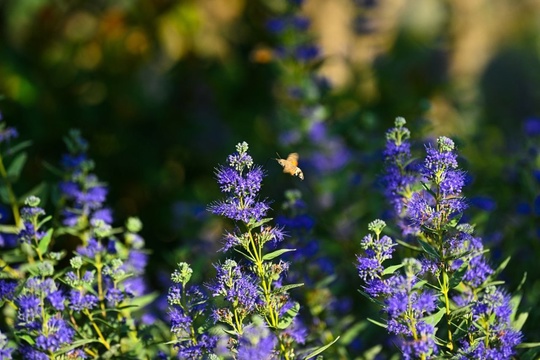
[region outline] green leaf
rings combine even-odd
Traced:
[[[256,222],[254,219],[250,219],[249,224],[248,222],[247,226],[249,229],[253,229],[259,227],[264,224],[272,220],[272,218],[264,218]]]
[[[367,320],[376,325],[386,329],[387,328],[387,324],[382,323],[377,321],[370,318],[367,318]]]
[[[9,166],[7,170],[7,177],[12,181],[16,181],[19,177],[22,170],[26,162],[27,158],[27,154],[25,153],[20,153],[20,154],[16,156]]]
[[[288,310],[279,320],[279,323],[277,324],[277,328],[282,330],[287,328],[291,323],[298,313],[300,306],[298,302],[295,302],[293,307]]]
[[[439,259],[440,258],[439,254],[435,248],[424,240],[419,239],[418,241],[424,251],[425,252],[435,259]]]
[[[444,315],[446,311],[444,307],[441,307],[438,312],[435,313],[429,316],[423,318],[423,319],[426,323],[431,325],[434,327],[437,325]]]
[[[241,254],[247,259],[253,262],[255,262],[255,259],[253,257],[239,249],[235,247],[234,250],[239,253]]]
[[[405,247],[412,250],[420,252],[422,249],[421,247],[415,246],[406,242],[402,240],[397,239],[396,242],[404,247]]]
[[[7,187],[3,186],[1,186],[0,189],[0,199],[1,199],[3,203],[10,203],[10,199],[8,189],[7,191]]]
[[[153,292],[148,294],[134,298],[131,300],[131,304],[136,306],[140,308],[142,308],[153,302],[159,295],[159,293],[157,292]]]
[[[368,327],[368,325],[367,321],[362,321],[357,323],[343,333],[341,343],[345,345],[347,345],[357,338],[359,333]]]
[[[383,271],[383,275],[387,275],[392,274],[397,270],[404,266],[403,262],[402,264],[401,264],[390,266]]]
[[[521,282],[520,282],[515,291],[517,292],[521,291],[522,288],[526,281],[527,277],[527,272],[524,272]]]
[[[33,345],[35,344],[35,342],[34,338],[29,335],[25,334],[24,335],[20,335],[19,337],[27,342],[28,344]]]
[[[468,265],[465,261],[462,266],[455,272],[452,275],[449,282],[449,288],[452,289],[458,286],[461,282],[468,269]]]
[[[37,226],[37,229],[40,229],[42,225],[51,220],[52,218],[52,216],[48,216],[46,217],[39,222]]]
[[[430,188],[429,184],[425,183],[426,182],[421,182],[421,184],[424,189],[425,190],[435,198],[437,197],[434,191]]]
[[[321,353],[331,346],[336,342],[339,340],[340,336],[339,336],[331,342],[319,348],[307,355],[304,359],[307,359],[305,360],[312,358]]]
[[[535,348],[540,347],[540,342],[536,342],[532,343],[522,343],[517,345],[516,347],[519,348]]]
[[[327,276],[320,280],[315,283],[315,288],[320,289],[329,287],[335,280],[337,277],[336,273],[331,275]]]
[[[83,345],[94,342],[99,342],[99,340],[97,339],[81,339],[83,340],[78,340],[72,343],[68,346],[63,348],[54,354],[57,356],[72,350]]]
[[[60,178],[61,178],[65,175],[63,171],[59,168],[54,165],[51,164],[51,163],[44,161],[43,164],[44,168],[48,170],[54,175]]]
[[[280,249],[264,255],[262,258],[263,261],[266,261],[271,260],[287,252],[296,251],[296,249]]]
[[[52,239],[53,230],[52,228],[47,231],[47,232],[40,241],[38,245],[38,249],[40,253],[41,254],[42,254],[46,253],[49,245]]]
[[[15,145],[10,147],[8,151],[8,155],[13,155],[20,151],[25,149],[31,146],[32,145],[32,141],[30,140],[26,140],[28,141],[23,141]]]
[[[235,338],[238,334],[234,331],[226,329],[223,329],[224,332],[232,336],[235,336]]]
[[[374,298],[368,294],[363,291],[359,289],[358,288],[358,292],[365,297],[371,301],[381,306],[384,304],[380,301]]]
[[[523,354],[520,356],[520,360],[537,360],[538,358],[539,351],[538,350],[533,348],[527,351]],[[521,343],[520,345],[517,345],[517,347],[520,347]]]
[[[528,312],[524,312],[519,314],[513,322],[512,320],[512,328],[514,328],[516,330],[521,330],[528,317]]]
[[[494,272],[493,275],[494,278],[498,276],[498,274],[499,274],[505,269],[509,262],[511,258],[509,255],[501,264],[500,264]]]
[[[305,284],[303,283],[297,283],[295,284],[289,284],[281,287],[274,290],[274,293],[283,293],[288,291],[291,289],[303,286]]]
[[[463,213],[460,213],[452,218],[444,227],[445,230],[447,230],[451,228],[455,228],[458,224],[462,217]]]
[[[363,353],[363,358],[367,360],[371,360],[376,359],[377,355],[380,354],[383,349],[384,348],[380,345],[376,345],[367,350]]]

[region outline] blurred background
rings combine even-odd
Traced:
[[[468,214],[487,243],[495,266],[511,254],[513,258],[504,276],[511,291],[519,285],[526,271],[524,309],[540,300],[540,272],[535,262],[540,253],[540,159],[538,155],[540,127],[540,2],[533,0],[295,0],[120,0],[114,1],[0,0],[0,108],[5,122],[18,128],[21,139],[32,139],[31,160],[18,187],[26,189],[46,178],[51,184],[58,179],[44,164],[57,164],[65,148],[61,140],[71,128],[78,128],[89,141],[98,176],[110,186],[109,202],[120,225],[130,216],[139,216],[145,224],[142,233],[152,251],[149,276],[158,279],[181,260],[192,260],[202,273],[212,270],[206,253],[217,259],[224,222],[205,211],[208,204],[221,198],[213,171],[242,140],[248,142],[255,162],[264,166],[268,175],[262,194],[272,200],[276,216],[280,212],[285,190],[299,188],[308,214],[315,219],[315,232],[322,253],[335,264],[336,277],[358,283],[353,263],[368,222],[385,214],[386,205],[376,182],[383,168],[384,133],[398,115],[405,117],[416,141],[446,135],[455,139],[470,181],[466,191],[471,205]],[[298,151],[306,181],[284,175],[273,158]],[[355,307],[366,307],[365,301],[345,283],[335,291],[350,294]],[[527,340],[539,334],[530,318]]]

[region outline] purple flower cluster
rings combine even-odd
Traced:
[[[63,223],[65,226],[85,228],[93,221],[100,220],[108,224],[112,224],[112,214],[110,209],[103,207],[108,191],[107,187],[101,183],[95,174],[91,173],[94,167],[94,163],[87,155],[88,144],[82,137],[79,131],[72,130],[66,140],[70,153],[63,156],[62,163],[63,167],[66,173],[67,179],[59,184],[61,192],[67,201],[67,205],[63,210]]]
[[[451,139],[444,137],[440,137],[437,141],[438,147],[428,146],[426,148],[427,155],[420,171],[424,184],[431,184],[430,191],[415,192],[407,204],[407,214],[411,222],[417,225],[427,227],[433,229],[440,229],[449,222],[452,217],[462,213],[467,206],[461,194],[465,181],[465,176],[464,172],[458,169],[457,159],[457,155],[454,150],[454,144]]]
[[[174,346],[178,350],[178,359],[200,359],[212,353],[217,344],[217,337],[209,335],[206,330],[206,324],[198,325],[199,319],[207,317],[207,304],[208,298],[198,286],[186,287],[191,277],[192,270],[187,263],[179,263],[177,268],[174,272],[171,277],[173,284],[169,289],[167,300],[170,307],[169,314],[172,334],[176,337],[176,342]]]
[[[398,117],[395,121],[395,127],[387,131],[386,136],[386,146],[384,151],[385,163],[385,171],[381,181],[384,193],[393,210],[393,216],[397,218],[398,224],[405,235],[417,233],[419,229],[403,218],[404,216],[406,205],[412,194],[413,187],[417,182],[418,175],[411,168],[411,145],[409,141],[410,136],[410,132],[405,126],[405,119]]]
[[[233,260],[227,259],[223,265],[214,265],[216,269],[217,273],[215,282],[207,286],[214,297],[221,296],[233,306],[234,312],[236,318],[232,321],[233,316],[228,308],[218,309],[214,311],[214,316],[216,321],[227,323],[236,328],[238,324],[233,321],[241,323],[261,305],[262,301],[258,295],[258,286],[256,278],[251,274],[242,271],[241,267]]]
[[[379,236],[386,225],[383,220],[375,220],[369,224],[369,230],[373,232],[362,239],[361,246],[364,250],[364,255],[357,256],[357,267],[360,277],[364,282],[363,291],[367,296],[380,302],[382,306],[382,310],[387,316],[387,331],[391,334],[398,336],[400,348],[405,359],[424,358],[438,352],[435,342],[435,329],[433,325],[426,322],[424,318],[432,314],[436,308],[437,296],[432,292],[419,287],[421,279],[420,275],[424,272],[422,264],[418,260],[411,258],[405,259],[400,266],[391,271],[386,271],[383,262],[392,258],[396,244],[389,236]],[[394,272],[399,268],[404,268],[404,275]]]
[[[238,347],[237,360],[248,360],[255,359],[268,360],[277,359],[277,354],[275,350],[278,340],[276,336],[266,327],[262,324],[258,326],[253,324],[246,327],[238,342]]]
[[[248,144],[244,142],[236,146],[237,152],[228,158],[228,166],[221,166],[216,172],[218,183],[223,193],[228,194],[228,197],[224,200],[210,205],[209,209],[212,213],[224,216],[237,221],[241,221],[247,223],[252,219],[259,221],[264,217],[269,209],[268,203],[263,200],[259,200],[258,195],[261,186],[264,173],[261,167],[253,165],[253,161],[251,157],[247,152],[248,148]]]
[[[385,298],[384,307],[388,315],[388,330],[403,337],[401,348],[404,358],[415,358],[422,354],[437,353],[448,349],[437,348],[433,342],[436,323],[427,322],[422,317],[428,315],[433,319],[437,301],[444,304],[439,313],[445,312],[451,354],[458,354],[464,358],[498,359],[509,358],[515,351],[515,347],[521,340],[521,333],[511,328],[510,321],[511,310],[508,297],[498,288],[490,286],[494,272],[485,256],[485,251],[481,239],[473,235],[474,227],[468,224],[459,222],[467,205],[462,193],[465,182],[465,173],[459,169],[454,141],[445,137],[438,137],[436,146],[426,145],[426,157],[420,166],[409,166],[412,162],[409,142],[410,132],[404,127],[405,119],[397,118],[395,127],[388,132],[385,154],[386,160],[386,169],[383,181],[386,196],[394,209],[394,216],[404,235],[419,244],[420,261],[414,259],[416,271],[406,271],[407,277],[383,277],[396,271],[385,267],[380,260],[389,258],[382,249],[384,242],[375,250],[367,246],[371,241],[368,236],[362,243],[367,255],[358,258],[359,275],[367,284],[364,289],[368,296]],[[460,327],[469,326],[467,340],[458,340],[458,347],[454,348],[452,332],[458,331],[455,324],[461,323]],[[459,322],[452,312],[467,308],[472,309],[472,315],[463,315]],[[429,287],[439,292],[423,291],[421,285],[434,279],[437,281]],[[410,321],[406,325],[403,320]]]
[[[512,358],[515,353],[515,347],[522,342],[522,334],[518,331],[514,330],[510,325],[510,320],[512,312],[509,296],[499,289],[490,285],[478,300],[472,302],[472,323],[469,327],[469,333],[474,336],[465,337],[462,344],[463,350],[462,359],[474,358],[483,359],[494,359],[499,360]]]
[[[234,232],[225,232],[224,252],[234,247],[247,260],[238,262],[227,258],[223,263],[214,265],[217,273],[215,280],[206,285],[218,305],[213,309],[212,315],[213,321],[227,325],[227,333],[230,337],[226,347],[230,351],[248,356],[258,354],[264,358],[276,351],[282,356],[289,358],[294,356],[295,339],[306,341],[301,332],[302,326],[295,321],[300,305],[291,299],[284,281],[284,275],[289,271],[289,263],[282,260],[272,262],[271,260],[292,249],[279,250],[275,247],[284,240],[285,234],[282,227],[267,225],[273,219],[264,217],[269,208],[266,202],[258,200],[263,174],[261,168],[253,165],[253,159],[247,154],[248,144],[244,142],[236,145],[236,153],[228,157],[228,166],[219,168],[217,172],[218,182],[222,191],[228,195],[226,200],[213,204],[208,208],[211,212],[236,220],[237,226]],[[271,330],[280,345],[279,349],[274,348],[270,354],[260,354],[250,346],[243,339],[245,329],[252,325],[253,316],[260,315],[266,327]],[[260,344],[272,344],[265,340]],[[266,253],[267,248],[273,252]],[[296,287],[302,284],[289,285]]]

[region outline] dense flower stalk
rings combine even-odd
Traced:
[[[370,228],[376,233],[376,237],[369,235],[360,243],[366,254],[358,257],[358,267],[359,275],[365,283],[363,291],[366,296],[379,300],[387,315],[386,324],[388,332],[401,336],[400,348],[405,358],[429,358],[435,354],[444,353],[448,356],[476,357],[482,359],[492,359],[507,358],[515,353],[515,346],[521,342],[521,332],[512,328],[510,298],[493,283],[495,272],[489,265],[481,239],[474,236],[474,226],[459,222],[468,204],[461,192],[465,183],[465,173],[459,169],[454,141],[446,137],[438,137],[436,145],[426,145],[426,157],[420,165],[413,167],[408,166],[411,162],[409,131],[404,127],[405,119],[397,118],[396,127],[387,132],[385,185],[385,194],[394,208],[394,216],[403,233],[410,241],[406,246],[418,252],[418,259],[406,259],[398,266],[388,267],[382,262],[389,259],[395,245],[391,240],[379,236],[381,226],[371,223]],[[396,275],[396,270],[402,267],[406,276]],[[436,330],[439,338],[445,340],[434,342]],[[463,328],[469,333],[466,337],[462,335]]]
[[[298,303],[291,300],[287,290],[282,289],[284,276],[290,265],[283,261],[276,262],[270,261],[284,252],[291,251],[287,249],[266,253],[266,248],[270,245],[274,248],[284,240],[285,235],[281,227],[268,225],[271,219],[265,217],[269,209],[268,201],[260,199],[259,194],[264,173],[259,166],[254,165],[252,158],[247,152],[248,144],[244,142],[236,145],[236,152],[228,157],[228,165],[217,168],[217,180],[226,199],[208,206],[211,212],[224,216],[235,221],[237,225],[235,231],[225,233],[223,251],[228,251],[233,248],[243,254],[245,264],[228,259],[223,264],[215,265],[217,273],[216,280],[207,285],[213,296],[223,298],[227,305],[215,308],[213,318],[217,321],[228,325],[234,335],[229,349],[240,352],[244,342],[244,330],[251,325],[250,319],[257,313],[263,317],[265,325],[274,335],[277,342],[270,353],[290,360],[295,357],[293,336],[289,333],[294,327],[290,327],[299,309]],[[271,344],[262,340],[261,344]]]

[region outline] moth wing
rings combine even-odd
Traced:
[[[299,157],[298,153],[292,153],[288,155],[287,160],[289,162],[294,166],[298,166],[298,161]]]

